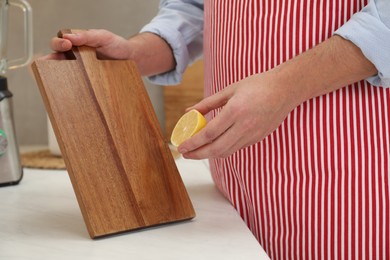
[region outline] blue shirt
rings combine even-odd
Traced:
[[[150,32],[158,35],[168,42],[172,49],[176,62],[176,66],[175,70],[148,78],[157,85],[172,85],[180,83],[183,74],[187,66],[202,55],[203,39],[203,0],[161,0],[159,12],[155,18],[140,31],[143,32]],[[352,42],[361,49],[366,58],[370,60],[378,70],[378,74],[367,79],[372,85],[390,87],[390,0],[372,0],[359,12],[353,15],[351,19],[334,33]]]

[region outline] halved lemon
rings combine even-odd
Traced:
[[[178,121],[173,130],[171,137],[171,142],[174,146],[178,147],[183,142],[191,137],[201,130],[207,123],[206,119],[205,118],[199,111],[195,110],[190,110],[190,111],[184,114]]]

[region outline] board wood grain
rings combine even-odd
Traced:
[[[75,48],[67,56],[73,60],[37,60],[31,65],[58,142],[85,222],[90,236],[94,238],[116,233],[193,218],[195,213],[166,141],[165,141],[156,116],[136,66],[132,61],[98,60],[94,49],[85,46]]]

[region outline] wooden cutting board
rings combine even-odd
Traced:
[[[35,76],[58,142],[85,222],[91,238],[167,223],[191,219],[196,215],[173,159],[167,143],[164,139],[156,116],[136,66],[132,61],[98,60],[94,49],[87,47],[76,47],[66,55],[68,60],[37,60],[32,65]]]

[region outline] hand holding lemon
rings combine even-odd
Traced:
[[[195,110],[190,110],[190,111],[186,113],[180,118],[175,126],[171,136],[171,143],[175,146],[177,147],[182,143],[194,135],[207,125],[207,121],[205,118],[199,111]]]

